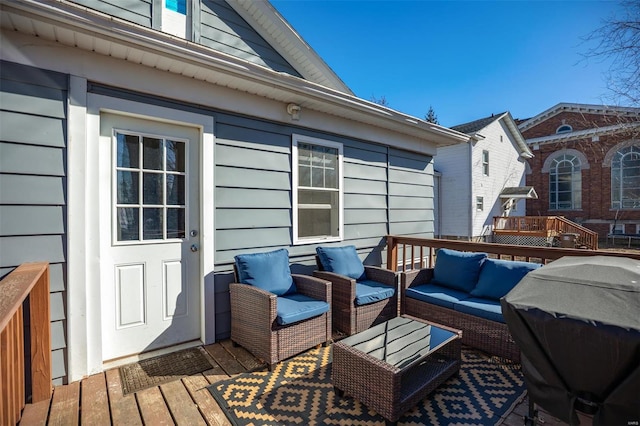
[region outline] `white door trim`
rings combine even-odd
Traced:
[[[68,298],[68,313],[67,324],[69,340],[67,345],[69,362],[67,375],[70,381],[80,380],[83,376],[103,371],[102,350],[100,279],[100,233],[99,218],[95,211],[99,203],[98,162],[106,160],[99,158],[97,142],[100,135],[100,115],[102,111],[200,128],[201,137],[199,148],[200,186],[200,274],[201,334],[200,338],[202,342],[212,341],[208,336],[215,336],[215,292],[213,286],[214,256],[214,116],[184,111],[99,95],[86,92],[86,79],[71,78],[71,91],[77,101],[70,101],[69,126],[69,187],[68,225],[69,269],[67,294]],[[86,99],[85,105],[76,99]]]

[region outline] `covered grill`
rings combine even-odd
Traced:
[[[528,274],[520,283],[501,300],[502,311],[510,331],[522,354],[521,361],[530,400],[556,417],[570,424],[579,424],[576,410],[593,415],[593,425],[619,425],[637,424],[640,419],[640,261],[619,257],[587,256],[564,257]]]

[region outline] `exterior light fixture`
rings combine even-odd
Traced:
[[[301,107],[298,105],[294,103],[289,103],[287,106],[287,112],[291,117],[291,119],[296,121],[299,120],[300,116]]]

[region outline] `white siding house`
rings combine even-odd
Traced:
[[[505,112],[451,128],[467,134],[469,138],[467,142],[451,146],[439,147],[434,162],[436,171],[440,173],[440,207],[438,213],[439,237],[472,240],[484,239],[491,234],[494,216],[511,215],[525,215],[525,205],[523,200],[510,202],[510,198],[501,197],[504,189],[525,186],[525,159],[533,157],[509,112]]]

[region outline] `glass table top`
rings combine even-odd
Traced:
[[[404,317],[396,317],[382,324],[377,325],[360,333],[343,339],[338,343],[350,346],[375,358],[401,369],[405,369],[422,360],[427,356],[458,337],[456,333],[438,327],[434,325]]]

